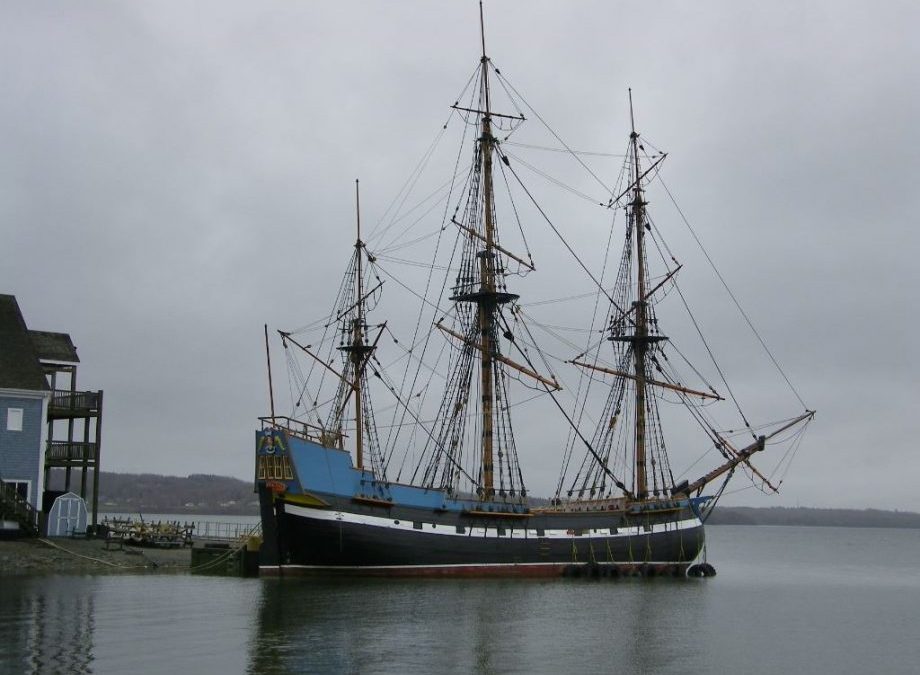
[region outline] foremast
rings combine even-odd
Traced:
[[[614,369],[581,360],[585,353],[570,362],[575,365],[615,376],[591,444],[604,462],[611,461],[623,471],[632,474],[631,491],[615,484],[630,501],[667,498],[674,484],[658,410],[657,396],[652,389],[657,387],[673,391],[684,397],[691,395],[719,399],[716,393],[695,391],[669,380],[663,371],[659,344],[669,339],[660,333],[652,299],[656,292],[672,279],[680,266],[670,270],[657,285],[652,285],[648,266],[646,236],[649,229],[643,180],[664,155],[643,172],[641,157],[643,150],[635,124],[631,90],[629,96],[631,129],[629,137],[626,175],[630,185],[610,204],[626,208],[626,237],[615,284],[612,290],[608,340],[613,343]],[[575,477],[568,496],[578,498],[612,497],[609,478],[596,461]],[[663,377],[652,377],[652,368],[662,373]]]
[[[767,442],[782,432],[810,421],[815,411],[807,410],[764,436],[754,436],[754,442],[738,449],[698,411],[692,400],[725,400],[707,383],[708,391],[688,388],[680,383],[659,344],[669,339],[660,333],[652,299],[658,291],[673,281],[681,267],[671,255],[674,268],[665,260],[666,272],[653,287],[648,267],[646,236],[657,238],[648,220],[643,181],[667,155],[660,153],[643,172],[641,157],[645,150],[636,129],[632,93],[629,89],[629,102],[631,127],[627,157],[629,186],[610,202],[610,206],[624,204],[627,218],[626,240],[613,293],[608,338],[615,346],[616,368],[608,368],[581,360],[585,353],[570,361],[574,365],[615,376],[592,444],[606,462],[616,446],[631,436],[620,433],[624,409],[633,404],[631,444],[631,461],[633,494],[619,486],[627,500],[639,502],[700,494],[705,486],[721,476],[730,475],[741,463],[772,492],[779,489],[749,462],[752,455],[764,449]],[[658,396],[653,389],[675,392],[683,404],[706,431],[725,460],[722,464],[693,482],[686,480],[676,483],[670,468],[658,411]],[[581,499],[584,495],[608,497],[605,477],[594,463],[588,471],[579,471],[568,494]],[[754,433],[732,395],[746,426]]]

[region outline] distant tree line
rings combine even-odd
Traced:
[[[783,525],[806,526],[906,528],[920,529],[920,514],[911,512],[870,509],[830,509],[799,507],[770,507],[764,508],[742,507],[716,507],[707,523],[711,524],[752,525]]]
[[[253,483],[230,477],[202,474],[194,474],[184,477],[149,474],[133,474],[106,472],[100,472],[99,490],[99,512],[126,513],[232,514],[238,515],[258,514],[257,496],[253,491]],[[50,490],[64,490],[64,471],[60,470],[52,474]],[[80,482],[79,471],[71,478],[71,490],[78,493]]]

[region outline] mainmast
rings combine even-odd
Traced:
[[[453,355],[437,433],[436,448],[427,459],[423,481],[428,485],[458,490],[462,474],[467,477],[481,500],[503,499],[524,500],[526,494],[511,423],[507,369],[515,370],[554,391],[560,388],[555,379],[541,376],[520,347],[525,363],[517,363],[503,353],[502,334],[514,346],[514,336],[504,314],[504,306],[517,300],[519,296],[507,290],[504,259],[513,260],[526,269],[534,270],[533,264],[503,248],[500,241],[493,176],[498,167],[492,157],[502,154],[493,130],[502,128],[503,120],[524,121],[523,115],[493,113],[490,86],[491,61],[486,53],[483,14],[480,4],[481,52],[477,89],[470,94],[479,98],[467,107],[455,103],[452,107],[476,128],[473,164],[468,186],[456,208],[451,221],[462,232],[457,244],[462,248],[451,300],[456,304],[452,330],[439,319],[434,325],[457,342],[458,349]],[[478,465],[467,474],[463,467],[465,451],[468,464]]]
[[[480,17],[482,52],[481,60],[482,76],[482,95],[484,102],[484,113],[481,124],[482,132],[480,143],[482,164],[485,249],[479,252],[481,290],[478,302],[478,323],[481,335],[482,455],[482,499],[491,498],[494,493],[493,454],[493,408],[494,396],[493,373],[493,339],[496,304],[494,234],[494,200],[492,180],[492,155],[494,140],[491,130],[491,108],[488,75],[488,59],[485,49],[483,10],[480,2]]]
[[[480,210],[481,235],[475,228],[462,227],[469,235],[469,243],[476,244],[475,265],[478,275],[478,286],[467,286],[458,290],[452,299],[457,302],[468,302],[476,305],[475,322],[477,337],[473,345],[480,353],[481,436],[480,499],[491,499],[495,493],[494,455],[495,451],[495,363],[507,361],[498,352],[496,341],[496,315],[501,304],[510,302],[518,297],[499,288],[496,259],[500,248],[497,243],[492,172],[492,157],[496,142],[492,132],[492,116],[489,83],[489,60],[486,54],[482,8],[480,3],[481,53],[480,110],[470,110],[481,115],[479,145],[480,200],[474,211]]]
[[[646,290],[645,249],[644,237],[645,227],[644,199],[641,184],[641,173],[639,164],[638,141],[639,135],[635,129],[631,90],[629,94],[631,125],[630,135],[634,174],[634,180],[632,206],[632,223],[636,237],[637,287],[637,298],[634,303],[636,319],[633,346],[635,373],[635,493],[637,499],[645,499],[648,494],[646,464],[646,354],[649,342],[648,335],[648,318]]]

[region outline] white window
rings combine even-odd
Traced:
[[[29,501],[31,495],[30,494],[31,481],[9,480],[3,480],[2,483],[6,485],[12,486],[22,499]]]
[[[23,425],[23,409],[19,408],[8,408],[7,421],[7,431],[22,431]]]

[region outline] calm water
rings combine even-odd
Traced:
[[[920,531],[720,526],[709,528],[709,558],[720,573],[710,580],[364,580],[360,581],[252,580],[178,576],[0,577],[0,673],[288,673],[311,672],[382,673],[462,673],[607,672],[630,673],[918,673],[920,664]]]

